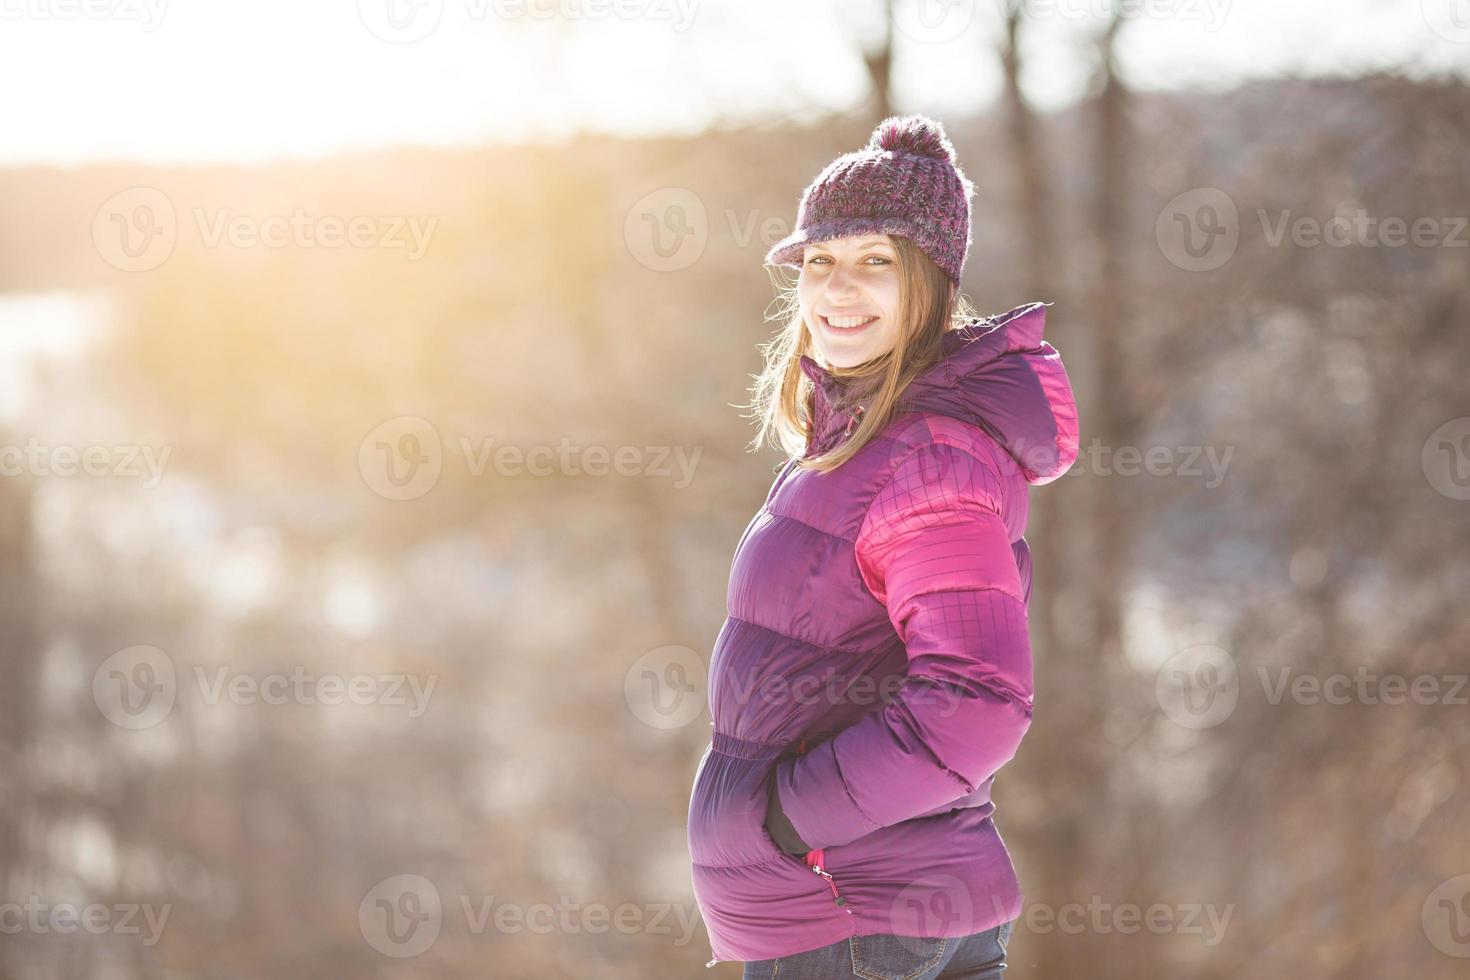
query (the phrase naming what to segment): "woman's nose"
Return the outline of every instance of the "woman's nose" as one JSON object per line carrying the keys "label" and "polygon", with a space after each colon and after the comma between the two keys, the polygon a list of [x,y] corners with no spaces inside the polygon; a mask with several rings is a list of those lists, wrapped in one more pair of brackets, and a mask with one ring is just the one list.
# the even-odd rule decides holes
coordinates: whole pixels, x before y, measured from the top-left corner
{"label": "woman's nose", "polygon": [[829,297],[834,298],[852,295],[855,291],[855,283],[851,271],[840,266],[827,277],[826,290]]}

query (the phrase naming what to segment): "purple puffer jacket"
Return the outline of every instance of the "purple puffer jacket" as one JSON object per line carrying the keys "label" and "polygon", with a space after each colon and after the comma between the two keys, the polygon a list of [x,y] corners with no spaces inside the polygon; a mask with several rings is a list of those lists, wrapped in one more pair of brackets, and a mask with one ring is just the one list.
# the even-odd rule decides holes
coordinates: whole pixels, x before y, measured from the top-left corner
{"label": "purple puffer jacket", "polygon": [[[715,960],[758,960],[796,954],[857,935],[963,936],[1015,919],[1023,900],[1014,866],[992,819],[994,774],[1014,755],[1031,719],[1033,688],[1027,616],[1032,574],[1025,531],[1028,486],[1056,480],[1077,458],[1078,422],[1074,397],[1058,351],[1042,339],[1046,305],[1035,302],[946,334],[944,356],[902,392],[898,416],[854,457],[828,475],[786,465],[736,547],[727,596],[727,615],[712,652],[708,696],[714,732],[694,778],[687,821],[692,880]],[[814,425],[805,455],[822,453],[850,434],[858,412],[834,410],[840,381],[805,356],[801,367],[814,384]],[[780,849],[764,827],[771,785],[801,840],[812,847],[805,860]]]}

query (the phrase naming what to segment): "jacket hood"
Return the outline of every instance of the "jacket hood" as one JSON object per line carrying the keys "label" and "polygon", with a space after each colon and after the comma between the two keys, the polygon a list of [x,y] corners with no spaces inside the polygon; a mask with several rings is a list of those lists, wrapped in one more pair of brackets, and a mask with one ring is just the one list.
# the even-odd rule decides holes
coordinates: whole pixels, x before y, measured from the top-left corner
{"label": "jacket hood", "polygon": [[[1029,484],[1047,484],[1062,475],[1076,459],[1079,444],[1078,417],[1074,394],[1059,352],[1042,338],[1047,303],[1033,302],[995,316],[980,317],[943,335],[940,358],[911,382],[900,395],[896,411],[934,413],[979,426],[1000,443],[1019,466]],[[853,429],[863,408],[843,406],[844,383],[807,355],[801,355],[801,369],[813,383],[812,432],[807,449],[809,455],[828,451]]]}

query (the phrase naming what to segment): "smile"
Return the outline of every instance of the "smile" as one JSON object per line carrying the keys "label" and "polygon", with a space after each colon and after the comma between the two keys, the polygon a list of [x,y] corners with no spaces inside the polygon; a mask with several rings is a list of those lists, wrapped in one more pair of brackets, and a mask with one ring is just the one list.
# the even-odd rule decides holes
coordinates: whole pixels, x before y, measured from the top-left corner
{"label": "smile", "polygon": [[866,316],[852,315],[850,316],[838,316],[834,317],[820,316],[823,325],[829,329],[836,331],[852,331],[859,330],[878,320],[878,316]]}

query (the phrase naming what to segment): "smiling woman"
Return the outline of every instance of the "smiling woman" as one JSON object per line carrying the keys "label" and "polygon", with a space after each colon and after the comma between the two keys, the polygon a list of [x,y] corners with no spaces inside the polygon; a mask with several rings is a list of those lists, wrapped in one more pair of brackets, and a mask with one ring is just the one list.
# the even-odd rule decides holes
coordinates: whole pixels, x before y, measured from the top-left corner
{"label": "smiling woman", "polygon": [[901,390],[939,357],[942,336],[975,320],[978,315],[953,278],[907,235],[872,233],[825,239],[787,250],[800,270],[796,283],[782,288],[777,319],[784,319],[784,330],[763,349],[767,365],[753,387],[753,404],[762,424],[751,446],[772,440],[788,451],[802,451],[814,436],[812,406],[801,412],[793,394],[805,361],[829,374],[835,383],[834,392],[849,402],[854,414],[853,438],[827,452],[802,459],[803,467],[829,471],[853,454],[893,416]]}
{"label": "smiling woman", "polygon": [[[970,187],[938,122],[917,116],[884,119],[865,148],[834,161],[803,195],[796,231],[772,249],[767,261],[801,268],[784,329],[765,349],[768,367],[756,383],[758,416],[792,453],[736,547],[727,594],[728,615],[710,659],[709,704],[714,731],[691,792],[688,827],[692,881],[716,959],[743,959],[745,978],[867,976],[999,978],[1022,897],[1018,878],[992,817],[994,776],[1011,760],[1031,723],[1033,690],[1028,616],[1032,560],[1025,538],[1028,486],[1053,481],[1075,460],[1078,442],[1076,404],[1058,352],[1042,340],[1046,306],[1033,302],[996,317],[973,317],[957,292],[970,237]],[[877,706],[860,691],[898,689]],[[834,678],[825,695],[810,695],[813,680]]]}
{"label": "smiling woman", "polygon": [[[795,230],[768,250],[767,263],[799,269],[797,283],[782,290],[784,330],[763,348],[766,364],[753,389],[753,408],[762,425],[751,446],[771,441],[801,457],[801,467],[828,472],[849,459],[889,423],[897,411],[900,392],[940,357],[943,337],[977,317],[958,287],[971,238],[972,183],[958,166],[952,144],[938,123],[917,116],[884,120],[864,148],[833,160],[802,193]],[[803,373],[814,367],[831,376],[838,414],[850,412],[851,439],[804,454],[817,437],[813,405],[799,406],[795,394]]]}
{"label": "smiling woman", "polygon": [[813,344],[828,363],[838,367],[851,368],[891,351],[898,338],[898,308],[901,297],[899,266],[895,247],[889,235],[840,238],[805,246],[797,293],[803,319],[813,327]]}

